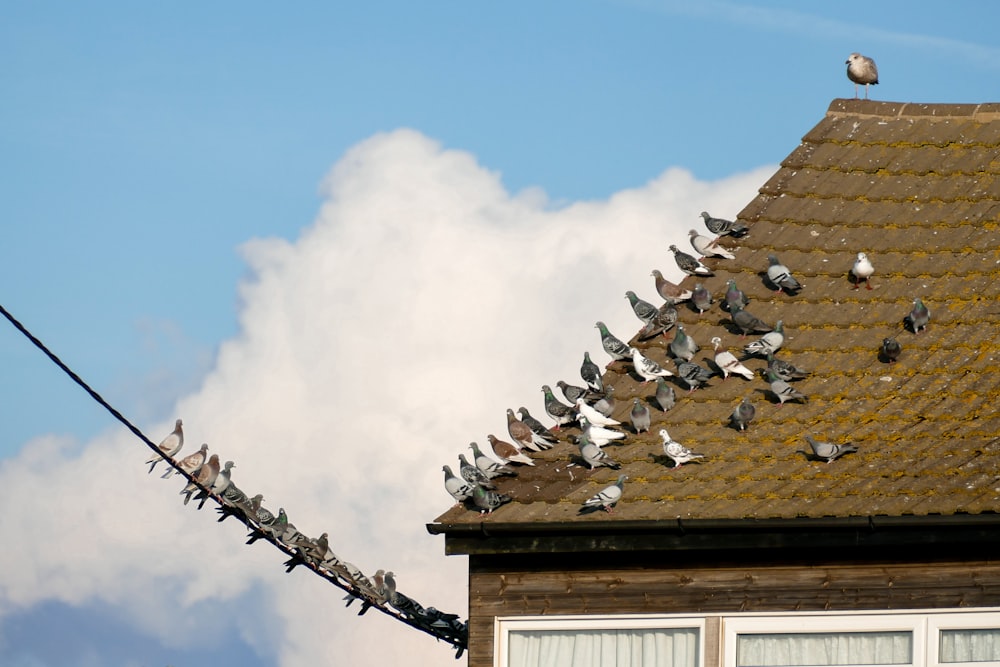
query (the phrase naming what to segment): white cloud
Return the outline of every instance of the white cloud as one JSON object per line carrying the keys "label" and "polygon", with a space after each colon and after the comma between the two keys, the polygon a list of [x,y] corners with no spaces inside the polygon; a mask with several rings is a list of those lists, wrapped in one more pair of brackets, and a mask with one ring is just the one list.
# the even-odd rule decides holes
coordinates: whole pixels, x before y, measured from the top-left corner
{"label": "white cloud", "polygon": [[[686,230],[700,225],[699,211],[734,217],[774,169],[765,168],[717,182],[699,182],[683,169],[670,169],[653,181],[604,201],[582,202],[554,210],[537,189],[513,195],[468,153],[445,149],[415,131],[402,130],[373,137],[350,150],[323,183],[326,200],[314,224],[296,242],[257,238],[243,247],[250,275],[241,286],[241,334],[221,345],[215,365],[198,390],[180,400],[174,413],[185,420],[188,451],[205,442],[225,459],[235,459],[234,479],[245,491],[264,493],[266,507],[285,507],[292,521],[309,534],[330,533],[333,550],[368,573],[380,567],[396,571],[400,589],[426,605],[466,615],[466,559],[444,557],[442,538],[428,535],[424,526],[452,504],[442,487],[441,464],[452,463],[469,441],[505,433],[504,408],[525,405],[542,415],[540,385],[577,377],[583,350],[606,362],[593,322],[599,319],[628,336],[638,327],[623,295],[628,288],[653,301],[652,268],[676,274],[667,245],[687,243]],[[246,548],[235,521],[217,524],[213,513],[180,506],[179,483],[145,475],[146,450],[120,428],[79,448],[46,436],[27,444],[16,458],[0,463],[0,505],[20,511],[0,514],[0,531],[19,546],[0,550],[0,633],[4,616],[51,599],[76,604],[98,599],[126,610],[138,628],[169,646],[197,646],[207,631],[232,623],[254,647],[280,664],[407,662],[414,665],[454,664],[451,652],[428,637],[371,611],[363,619],[342,608],[341,592],[302,570],[285,576],[280,553],[261,543]],[[171,419],[148,430],[154,441],[168,433]]]}

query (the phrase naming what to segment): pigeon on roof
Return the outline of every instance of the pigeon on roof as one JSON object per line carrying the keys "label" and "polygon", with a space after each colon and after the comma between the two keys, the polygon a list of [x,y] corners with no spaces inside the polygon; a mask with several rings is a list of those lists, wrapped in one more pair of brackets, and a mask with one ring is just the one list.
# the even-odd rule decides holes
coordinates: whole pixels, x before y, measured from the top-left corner
{"label": "pigeon on roof", "polygon": [[616,400],[614,396],[614,385],[610,385],[606,387],[603,396],[599,398],[591,404],[594,409],[605,417],[611,417],[616,404]]}
{"label": "pigeon on roof", "polygon": [[621,465],[612,459],[599,447],[588,439],[585,434],[581,434],[577,444],[582,458],[590,469],[604,466],[615,470],[620,469]]}
{"label": "pigeon on roof", "polygon": [[648,407],[637,398],[633,398],[633,405],[630,412],[630,419],[633,429],[636,434],[649,431],[651,424],[651,413]]}
{"label": "pigeon on roof", "polygon": [[493,434],[486,436],[490,443],[494,453],[503,463],[515,463],[534,466],[534,462],[518,448],[514,444],[497,439]]}
{"label": "pigeon on roof", "polygon": [[667,331],[675,325],[678,317],[678,313],[674,304],[671,301],[667,301],[657,309],[657,312],[653,319],[640,330],[637,335],[638,340],[643,341],[647,340]]}
{"label": "pigeon on roof", "polygon": [[681,359],[689,362],[700,349],[700,347],[686,332],[683,325],[677,324],[674,337],[668,347],[671,356]]}
{"label": "pigeon on roof", "polygon": [[914,298],[913,307],[906,317],[905,320],[915,334],[919,333],[927,327],[930,317],[930,312],[926,306],[919,297]]}
{"label": "pigeon on roof", "polygon": [[629,346],[618,338],[611,334],[604,322],[600,321],[595,323],[595,328],[598,328],[600,332],[602,345],[603,349],[611,356],[613,361],[624,360],[629,360]]}
{"label": "pigeon on roof", "polygon": [[584,501],[579,511],[582,514],[602,509],[611,514],[613,508],[621,498],[623,493],[623,485],[628,476],[620,475],[615,483],[608,486]]}
{"label": "pigeon on roof", "polygon": [[741,331],[742,338],[751,333],[763,333],[773,331],[772,327],[762,320],[745,310],[743,306],[737,303],[733,303],[730,309],[730,315],[735,326]]}
{"label": "pigeon on roof", "polygon": [[713,299],[710,291],[700,283],[697,283],[692,293],[691,303],[698,312],[699,316],[705,311],[710,309]]}
{"label": "pigeon on roof", "polygon": [[706,227],[711,232],[719,236],[730,235],[737,237],[744,236],[749,230],[747,226],[737,221],[732,221],[725,219],[712,217],[707,211],[700,214],[703,219]]}
{"label": "pigeon on roof", "polygon": [[808,402],[808,397],[803,393],[797,390],[787,382],[781,379],[772,371],[768,369],[763,369],[763,373],[770,384],[770,390],[779,401],[779,407],[783,406],[784,402],[791,400],[797,400],[801,402]]}
{"label": "pigeon on roof", "polygon": [[592,424],[600,426],[613,426],[620,425],[621,422],[606,416],[599,412],[593,407],[589,405],[582,398],[577,400],[576,408],[580,415]]}
{"label": "pigeon on roof", "polygon": [[475,465],[490,479],[501,476],[517,476],[517,472],[511,467],[496,461],[486,456],[479,448],[478,443],[472,441],[469,445],[473,452]]}
{"label": "pigeon on roof", "polygon": [[748,355],[765,355],[776,352],[782,345],[784,341],[783,324],[783,320],[778,320],[773,331],[766,333],[760,338],[751,342],[744,346],[744,352]]}
{"label": "pigeon on roof", "polygon": [[734,255],[723,247],[718,244],[718,238],[714,239],[699,234],[695,229],[689,230],[689,239],[694,250],[703,256],[718,257],[728,259],[735,259]]}
{"label": "pigeon on roof", "polygon": [[737,374],[749,380],[754,379],[754,373],[740,362],[732,353],[725,349],[719,350],[722,342],[720,337],[712,337],[711,342],[715,351],[714,361],[719,368],[723,375],[724,380],[728,378],[730,374]]}
{"label": "pigeon on roof", "polygon": [[583,361],[580,370],[581,377],[591,390],[597,392],[603,392],[604,388],[601,370],[599,366],[591,360],[589,352],[585,352]]}
{"label": "pigeon on roof", "polygon": [[496,509],[503,505],[512,501],[512,497],[486,488],[481,485],[474,486],[472,498],[474,505],[480,510],[480,514],[490,514]]}
{"label": "pigeon on roof", "polygon": [[703,385],[713,376],[712,372],[696,363],[691,361],[685,361],[679,358],[675,358],[674,361],[677,366],[677,376],[688,386],[689,391],[693,391]]}
{"label": "pigeon on roof", "polygon": [[697,276],[713,276],[714,272],[695,257],[678,249],[675,245],[670,245],[669,249],[673,254],[676,264],[681,271],[688,275]]}
{"label": "pigeon on roof", "polygon": [[581,417],[581,423],[582,433],[586,435],[588,439],[596,445],[601,447],[615,440],[621,440],[626,437],[626,433],[592,424],[585,417]]}
{"label": "pigeon on roof", "polygon": [[655,280],[655,285],[657,293],[666,301],[673,303],[689,299],[692,291],[683,289],[678,285],[664,278],[662,274],[659,270],[653,270],[651,273]]}
{"label": "pigeon on roof", "polygon": [[656,391],[654,395],[654,400],[661,410],[665,412],[670,410],[674,407],[676,400],[676,396],[673,388],[664,378],[659,378],[656,384]]}
{"label": "pigeon on roof", "polygon": [[894,337],[887,337],[883,339],[880,351],[880,359],[887,363],[892,363],[898,360],[902,350],[901,345]]}
{"label": "pigeon on roof", "polygon": [[200,500],[197,509],[202,509],[210,494],[220,498],[231,482],[231,469],[236,466],[233,461],[227,461],[224,466],[219,472],[214,481],[208,490],[202,490],[195,498]]}
{"label": "pigeon on roof", "polygon": [[529,426],[533,433],[533,438],[536,444],[544,448],[549,448],[546,446],[554,446],[558,441],[558,437],[538,420],[533,417],[525,407],[519,407],[517,412],[520,420]]}
{"label": "pigeon on roof", "polygon": [[638,297],[634,291],[629,290],[625,294],[637,318],[645,324],[647,324],[657,315],[657,307],[650,303]]}
{"label": "pigeon on roof", "polygon": [[749,301],[744,292],[738,288],[734,279],[730,279],[727,284],[727,288],[724,299],[724,304],[727,311],[731,312],[737,303],[742,307],[748,306]]}
{"label": "pigeon on roof", "polygon": [[805,438],[809,444],[816,458],[824,460],[828,463],[845,454],[857,452],[858,448],[851,444],[842,445],[816,440],[810,436],[806,435]]}
{"label": "pigeon on roof", "polygon": [[675,466],[679,468],[685,463],[698,459],[704,458],[704,455],[693,451],[677,442],[672,439],[666,429],[662,429],[658,432],[662,439],[663,452],[674,462]]}
{"label": "pigeon on roof", "polygon": [[766,355],[768,362],[767,368],[772,371],[779,378],[786,381],[790,381],[802,379],[809,375],[808,371],[797,367],[789,362],[776,358],[773,353],[769,352]]}
{"label": "pigeon on roof", "polygon": [[643,355],[639,348],[632,347],[632,358],[634,367],[637,374],[642,377],[644,383],[655,379],[659,377],[666,377],[674,375],[674,373],[661,367],[658,363]]}
{"label": "pigeon on roof", "polygon": [[854,278],[854,285],[853,289],[858,289],[862,280],[866,283],[866,289],[871,290],[870,279],[874,272],[874,267],[864,252],[859,252],[850,271]]}
{"label": "pigeon on roof", "polygon": [[561,391],[563,395],[569,403],[575,403],[578,398],[587,398],[589,394],[589,389],[566,383],[565,381],[559,380],[556,384]]}
{"label": "pigeon on roof", "polygon": [[[200,469],[207,458],[208,444],[202,444],[201,448],[196,452],[180,460],[177,464],[178,467],[189,475],[194,476]],[[164,479],[169,478],[177,472],[175,468],[171,467],[160,477]]]}
{"label": "pigeon on roof", "polygon": [[496,487],[490,480],[490,478],[478,467],[470,463],[461,452],[458,456],[460,464],[459,469],[460,476],[467,482],[471,484],[478,484],[489,489],[495,489]]}
{"label": "pigeon on roof", "polygon": [[150,464],[149,473],[151,473],[156,464],[164,459],[164,457],[172,459],[183,447],[184,437],[181,419],[176,419],[174,430],[162,440],[157,447],[158,452],[149,458],[145,463]]}
{"label": "pigeon on roof", "polygon": [[864,56],[856,52],[851,54],[845,62],[847,66],[847,77],[855,84],[855,99],[858,99],[858,86],[861,84],[865,85],[865,99],[868,100],[868,90],[870,85],[876,85],[879,83],[877,66],[872,58]]}
{"label": "pigeon on roof", "polygon": [[776,287],[779,292],[793,293],[802,289],[802,285],[793,277],[788,267],[782,264],[774,254],[769,254],[768,259],[769,265],[767,269],[767,277],[770,283]]}
{"label": "pigeon on roof", "polygon": [[214,482],[220,471],[220,463],[218,454],[212,454],[207,463],[201,466],[193,480],[187,483],[184,488],[180,491],[180,495],[184,495],[183,505],[187,505],[194,493],[202,489],[210,488]]}
{"label": "pigeon on roof", "polygon": [[572,407],[562,403],[555,397],[551,389],[548,385],[543,385],[542,390],[544,394],[544,409],[547,415],[556,422],[556,430],[560,429],[561,425],[571,423],[576,420],[576,413]]}
{"label": "pigeon on roof", "polygon": [[547,449],[553,446],[547,443],[541,445],[535,441],[534,434],[530,427],[515,416],[513,410],[508,408],[506,411],[507,427],[509,434],[515,443],[520,447],[535,451],[539,451],[542,449]]}
{"label": "pigeon on roof", "polygon": [[749,398],[744,397],[730,415],[730,420],[733,426],[741,431],[745,430],[752,420],[754,419],[756,410],[754,405],[749,400]]}

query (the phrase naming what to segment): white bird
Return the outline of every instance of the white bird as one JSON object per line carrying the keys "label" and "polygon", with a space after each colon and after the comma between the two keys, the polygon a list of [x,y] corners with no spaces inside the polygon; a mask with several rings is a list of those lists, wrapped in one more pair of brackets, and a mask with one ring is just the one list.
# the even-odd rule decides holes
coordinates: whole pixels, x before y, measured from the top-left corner
{"label": "white bird", "polygon": [[721,338],[717,337],[712,337],[711,342],[716,352],[714,359],[715,363],[723,373],[724,380],[728,378],[730,374],[737,374],[749,380],[754,379],[754,373],[740,362],[732,353],[724,349],[720,351]]}
{"label": "white bird", "polygon": [[667,369],[662,368],[659,364],[645,356],[641,352],[638,348],[632,347],[632,359],[636,373],[642,377],[645,383],[660,377],[667,377],[675,374]]}
{"label": "white bird", "polygon": [[868,90],[870,85],[876,85],[879,83],[877,66],[872,58],[864,56],[856,52],[851,54],[845,62],[847,66],[847,76],[855,85],[855,99],[858,99],[858,88],[859,84],[865,84],[865,99],[868,99]]}
{"label": "white bird", "polygon": [[599,447],[602,447],[612,441],[624,439],[627,435],[623,432],[614,430],[591,424],[585,417],[581,417],[580,421],[583,434],[587,436],[589,440]]}
{"label": "white bird", "polygon": [[579,512],[584,513],[595,510],[599,508],[611,513],[613,508],[621,498],[623,493],[623,484],[627,477],[626,475],[620,475],[615,483],[608,486],[600,491],[596,494],[584,501]]}
{"label": "white bird", "polygon": [[702,256],[708,256],[721,257],[727,259],[735,259],[734,255],[723,247],[718,244],[718,238],[714,239],[699,234],[695,229],[689,230],[690,241],[693,248]]}
{"label": "white bird", "polygon": [[163,439],[157,447],[158,453],[149,458],[145,463],[150,464],[149,474],[151,473],[156,464],[165,458],[172,458],[183,448],[184,437],[181,419],[176,419],[174,430]]}
{"label": "white bird", "polygon": [[609,417],[605,416],[588,404],[580,397],[576,402],[576,407],[579,413],[590,423],[599,426],[616,426],[621,424],[621,422]]}
{"label": "white bird", "polygon": [[874,272],[874,268],[867,256],[864,252],[859,252],[853,265],[851,271],[855,278],[855,284],[853,289],[858,289],[862,280],[864,280],[866,285],[866,289],[871,290],[870,279]]}
{"label": "white bird", "polygon": [[704,458],[703,454],[696,453],[677,442],[671,439],[666,429],[662,429],[658,432],[663,441],[663,449],[665,454],[674,461],[676,467],[681,467],[683,464],[699,458]]}

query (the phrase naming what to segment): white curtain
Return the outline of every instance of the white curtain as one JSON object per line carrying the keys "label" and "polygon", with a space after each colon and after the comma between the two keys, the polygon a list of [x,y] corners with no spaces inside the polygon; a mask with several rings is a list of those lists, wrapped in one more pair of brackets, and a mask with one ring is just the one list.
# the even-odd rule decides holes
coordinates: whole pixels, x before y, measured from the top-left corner
{"label": "white curtain", "polygon": [[845,665],[883,665],[910,664],[912,660],[912,633],[907,632],[849,632],[819,633],[755,634],[739,635],[737,642],[737,667],[791,667]]}
{"label": "white curtain", "polygon": [[679,628],[677,629],[600,630],[511,631],[508,636],[509,667],[698,667],[698,628]]}
{"label": "white curtain", "polygon": [[977,629],[975,630],[942,630],[940,638],[940,650],[939,661],[945,663],[977,662],[1000,661],[1000,629]]}

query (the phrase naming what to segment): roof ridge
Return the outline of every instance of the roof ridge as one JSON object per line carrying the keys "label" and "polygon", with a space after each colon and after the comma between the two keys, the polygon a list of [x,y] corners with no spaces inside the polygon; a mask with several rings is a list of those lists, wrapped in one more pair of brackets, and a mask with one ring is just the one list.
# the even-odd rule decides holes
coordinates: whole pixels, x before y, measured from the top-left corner
{"label": "roof ridge", "polygon": [[835,98],[828,108],[826,116],[868,116],[902,118],[918,118],[925,119],[962,117],[984,122],[1000,119],[1000,103],[993,102],[983,103],[927,103],[878,101],[844,98]]}

